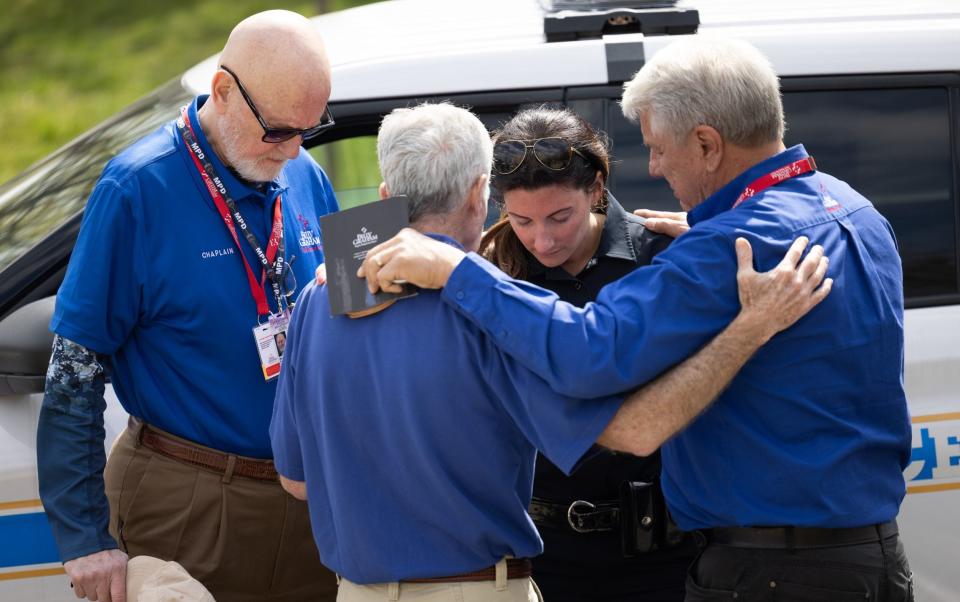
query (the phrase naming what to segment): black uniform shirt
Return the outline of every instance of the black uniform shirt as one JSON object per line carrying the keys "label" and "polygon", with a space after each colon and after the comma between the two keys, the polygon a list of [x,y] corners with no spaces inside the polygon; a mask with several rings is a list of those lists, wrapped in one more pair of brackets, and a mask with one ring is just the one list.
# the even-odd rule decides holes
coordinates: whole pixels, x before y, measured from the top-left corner
{"label": "black uniform shirt", "polygon": [[[560,267],[549,268],[542,265],[533,255],[528,253],[528,281],[554,292],[563,300],[581,307],[595,299],[603,286],[624,276],[638,267],[649,264],[655,255],[666,248],[673,239],[667,236],[651,232],[643,226],[644,220],[625,211],[612,195],[608,195],[608,209],[598,249],[582,271],[574,277]],[[568,477],[542,455],[537,458],[534,492],[535,497],[554,502],[568,504],[574,500],[601,501],[617,501],[619,484],[624,480],[651,481],[660,475],[660,452],[641,458],[628,454],[603,451],[582,465],[576,473]]]}

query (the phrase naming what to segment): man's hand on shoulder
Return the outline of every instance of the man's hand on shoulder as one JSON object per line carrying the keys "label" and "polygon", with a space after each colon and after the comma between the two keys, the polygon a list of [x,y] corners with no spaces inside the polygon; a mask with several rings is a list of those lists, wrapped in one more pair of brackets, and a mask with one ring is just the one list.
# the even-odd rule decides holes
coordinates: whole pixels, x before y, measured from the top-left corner
{"label": "man's hand on shoulder", "polygon": [[70,580],[76,596],[81,599],[87,599],[99,602],[126,602],[126,570],[128,558],[127,554],[118,549],[101,551],[65,562],[64,568]]}
{"label": "man's hand on shoulder", "polygon": [[676,212],[658,211],[646,209],[639,209],[634,211],[634,215],[645,218],[644,227],[654,232],[667,235],[676,238],[688,231],[690,227],[687,222],[687,216],[686,212]]}
{"label": "man's hand on shoulder", "polygon": [[816,244],[804,258],[803,253],[809,241],[805,236],[796,239],[780,263],[770,271],[757,273],[754,269],[752,249],[747,239],[739,238],[735,241],[738,264],[737,279],[741,311],[735,320],[756,333],[764,342],[777,333],[791,326],[823,300],[830,292],[833,280],[825,277],[829,261],[821,246]]}
{"label": "man's hand on shoulder", "polygon": [[357,274],[360,278],[366,278],[371,294],[380,290],[397,293],[403,291],[401,284],[410,283],[424,289],[438,289],[445,285],[450,275],[467,253],[451,245],[430,238],[410,228],[404,228],[394,237],[370,250]]}

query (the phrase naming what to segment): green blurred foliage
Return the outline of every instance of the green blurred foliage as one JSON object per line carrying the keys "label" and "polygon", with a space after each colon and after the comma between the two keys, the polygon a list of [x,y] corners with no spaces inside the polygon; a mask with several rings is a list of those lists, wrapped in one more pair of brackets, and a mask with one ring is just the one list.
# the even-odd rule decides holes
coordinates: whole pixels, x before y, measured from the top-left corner
{"label": "green blurred foliage", "polygon": [[376,136],[372,135],[352,138],[314,147],[310,152],[324,168],[333,183],[339,205],[343,210],[377,200],[379,184],[381,180],[376,153]]}
{"label": "green blurred foliage", "polygon": [[249,14],[272,8],[287,8],[308,16],[363,4],[371,0],[167,0],[163,2],[147,0],[4,0],[0,31],[0,161],[0,182],[6,181],[22,169],[171,78],[179,76],[187,68],[219,51],[232,27]]}

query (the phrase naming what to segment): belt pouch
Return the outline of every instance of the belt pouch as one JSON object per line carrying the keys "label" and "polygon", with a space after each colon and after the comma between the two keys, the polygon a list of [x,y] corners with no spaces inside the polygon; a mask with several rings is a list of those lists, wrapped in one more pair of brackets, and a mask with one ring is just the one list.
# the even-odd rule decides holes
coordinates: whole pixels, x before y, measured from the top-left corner
{"label": "belt pouch", "polygon": [[658,519],[659,515],[656,506],[656,492],[657,488],[654,483],[635,481],[624,481],[620,487],[620,522],[622,555],[627,558],[651,552],[655,549],[657,541]]}
{"label": "belt pouch", "polygon": [[622,552],[624,557],[629,558],[654,551],[673,548],[683,544],[686,534],[677,528],[669,515],[659,480],[652,482],[626,481],[620,485],[620,503],[621,507],[620,518]]}

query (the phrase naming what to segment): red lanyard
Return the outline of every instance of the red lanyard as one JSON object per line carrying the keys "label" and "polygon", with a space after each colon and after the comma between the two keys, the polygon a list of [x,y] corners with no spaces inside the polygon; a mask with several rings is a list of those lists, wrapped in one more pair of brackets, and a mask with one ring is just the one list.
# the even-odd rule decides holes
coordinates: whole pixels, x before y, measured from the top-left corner
{"label": "red lanyard", "polygon": [[[266,275],[272,271],[271,280],[280,310],[280,280],[283,270],[283,259],[276,256],[282,243],[283,223],[281,198],[277,197],[274,207],[273,221],[266,251],[263,251],[235,206],[227,207],[233,204],[226,193],[226,189],[214,171],[213,178],[208,171],[213,171],[213,167],[206,158],[198,143],[185,107],[181,114],[184,127],[178,126],[185,139],[187,149],[217,208],[223,221],[234,240],[244,264],[251,293],[256,303],[258,315],[267,315],[271,313],[264,289]],[[239,223],[249,242],[263,265],[261,280],[258,282],[244,254],[235,226],[235,222]]]}
{"label": "red lanyard", "polygon": [[813,157],[808,156],[803,158],[771,172],[757,179],[747,186],[734,203],[732,208],[735,208],[746,200],[763,191],[773,186],[782,182],[817,169]]}

